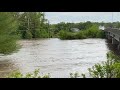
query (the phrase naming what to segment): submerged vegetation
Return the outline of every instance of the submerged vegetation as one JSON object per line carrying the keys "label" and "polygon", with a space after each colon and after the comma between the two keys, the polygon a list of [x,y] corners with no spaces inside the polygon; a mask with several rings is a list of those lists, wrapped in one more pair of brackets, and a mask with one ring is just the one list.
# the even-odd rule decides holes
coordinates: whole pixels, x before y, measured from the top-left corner
{"label": "submerged vegetation", "polygon": [[60,39],[80,39],[93,38],[105,38],[104,32],[100,30],[99,30],[97,25],[94,25],[89,28],[85,30],[81,30],[78,32],[74,32],[76,33],[71,32],[63,31],[65,30],[60,31],[59,36]]}

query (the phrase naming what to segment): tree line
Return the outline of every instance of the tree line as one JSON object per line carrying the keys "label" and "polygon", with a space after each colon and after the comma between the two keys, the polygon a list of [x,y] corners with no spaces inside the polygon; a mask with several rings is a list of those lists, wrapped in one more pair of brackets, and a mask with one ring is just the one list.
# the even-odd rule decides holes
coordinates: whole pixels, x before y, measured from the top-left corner
{"label": "tree line", "polygon": [[49,24],[47,19],[45,19],[45,14],[42,12],[0,12],[0,53],[7,54],[8,54],[16,50],[18,46],[16,42],[19,39],[28,39],[41,38],[45,38],[49,37]]}
{"label": "tree line", "polygon": [[18,30],[19,31],[17,31],[21,38],[24,39],[41,38],[47,38],[49,34],[48,28],[49,30],[49,24],[47,19],[45,19],[45,14],[41,12],[20,12],[22,13],[18,12],[18,13],[13,13],[15,17],[16,15],[16,20],[17,20],[19,25]]}
{"label": "tree line", "polygon": [[[81,39],[82,38],[95,37],[99,37],[102,35],[98,33],[100,32],[98,31],[96,31],[94,28],[94,27],[102,25],[102,26],[109,27],[114,27],[118,28],[120,27],[120,23],[118,22],[109,23],[101,22],[102,23],[96,22],[89,22],[91,21],[76,23],[69,23],[61,22],[57,24],[50,24],[48,20],[45,17],[45,13],[43,12],[0,12],[0,53],[7,54],[13,52],[18,47],[16,43],[17,40],[20,39],[29,39],[44,38],[61,37],[61,35],[64,36],[68,36],[68,39],[75,38]],[[72,32],[71,28],[78,28],[80,30],[85,31],[87,32],[80,32],[76,34]],[[98,34],[93,35],[94,32],[98,32],[96,33]],[[88,34],[89,32],[89,36]]]}
{"label": "tree line", "polygon": [[57,24],[52,24],[51,27],[54,33],[55,34],[56,34],[60,31],[62,30],[72,32],[71,28],[78,28],[80,30],[85,30],[92,27],[94,25],[100,26],[104,26],[106,28],[107,27],[120,28],[120,22],[112,22],[114,23],[108,22],[94,22],[88,21],[86,22],[72,23],[66,22],[68,23],[62,22],[61,22]]}

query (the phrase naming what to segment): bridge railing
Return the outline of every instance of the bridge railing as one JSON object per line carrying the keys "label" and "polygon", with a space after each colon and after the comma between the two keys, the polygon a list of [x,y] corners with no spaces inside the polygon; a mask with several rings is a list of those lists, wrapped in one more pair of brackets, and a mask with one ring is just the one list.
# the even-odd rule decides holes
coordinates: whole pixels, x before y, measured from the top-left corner
{"label": "bridge railing", "polygon": [[109,27],[104,28],[107,30],[108,29],[113,29],[114,30],[115,29],[120,30],[120,28],[117,28]]}

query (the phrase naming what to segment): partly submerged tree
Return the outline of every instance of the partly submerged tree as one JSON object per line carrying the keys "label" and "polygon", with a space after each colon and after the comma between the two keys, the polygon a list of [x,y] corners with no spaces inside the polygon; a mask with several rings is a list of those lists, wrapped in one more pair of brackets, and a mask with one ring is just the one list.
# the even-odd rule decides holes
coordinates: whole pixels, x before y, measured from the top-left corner
{"label": "partly submerged tree", "polygon": [[17,37],[16,36],[17,25],[17,21],[15,20],[13,15],[11,14],[13,13],[7,12],[0,12],[0,53],[4,54],[8,54],[16,50],[17,46],[16,41]]}

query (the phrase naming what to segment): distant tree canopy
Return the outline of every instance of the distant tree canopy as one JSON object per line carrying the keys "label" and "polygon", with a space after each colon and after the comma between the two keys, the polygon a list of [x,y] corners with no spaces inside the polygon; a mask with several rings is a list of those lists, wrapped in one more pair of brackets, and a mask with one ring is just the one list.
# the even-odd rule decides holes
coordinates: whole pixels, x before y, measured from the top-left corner
{"label": "distant tree canopy", "polygon": [[114,23],[107,22],[109,23],[103,22],[92,22],[89,21],[85,22],[75,23],[71,23],[67,22],[69,23],[61,22],[57,24],[52,24],[51,27],[54,32],[54,34],[60,33],[58,32],[62,30],[66,31],[70,31],[71,33],[71,28],[78,28],[80,30],[85,30],[93,26],[94,25],[102,26],[107,27],[120,28],[120,22],[112,22]]}
{"label": "distant tree canopy", "polygon": [[81,30],[77,32],[70,32],[63,30],[62,29],[59,33],[59,38],[62,39],[66,40],[67,38],[68,40],[75,39],[80,39],[93,38],[105,38],[105,35],[103,31],[101,29],[100,31],[98,25],[92,25],[92,26],[84,30]]}
{"label": "distant tree canopy", "polygon": [[18,23],[18,28],[17,32],[19,36],[23,39],[42,38],[54,37],[58,37],[58,35],[61,30],[64,31],[68,32],[72,32],[72,28],[78,28],[80,30],[86,30],[90,28],[94,25],[109,27],[111,27],[120,28],[120,22],[107,23],[103,22],[93,22],[89,21],[85,22],[74,23],[66,22],[68,23],[62,22],[61,22],[57,24],[49,24],[49,22],[46,18],[45,20],[45,13],[41,12],[12,12],[11,14]]}
{"label": "distant tree canopy", "polygon": [[80,30],[84,30],[89,28],[93,25],[96,24],[97,25],[99,23],[95,23],[88,21],[84,23],[83,22],[77,23],[69,23],[61,22],[57,24],[52,24],[52,28],[55,34],[59,32],[60,30],[69,31],[71,32],[71,28],[78,28]]}

